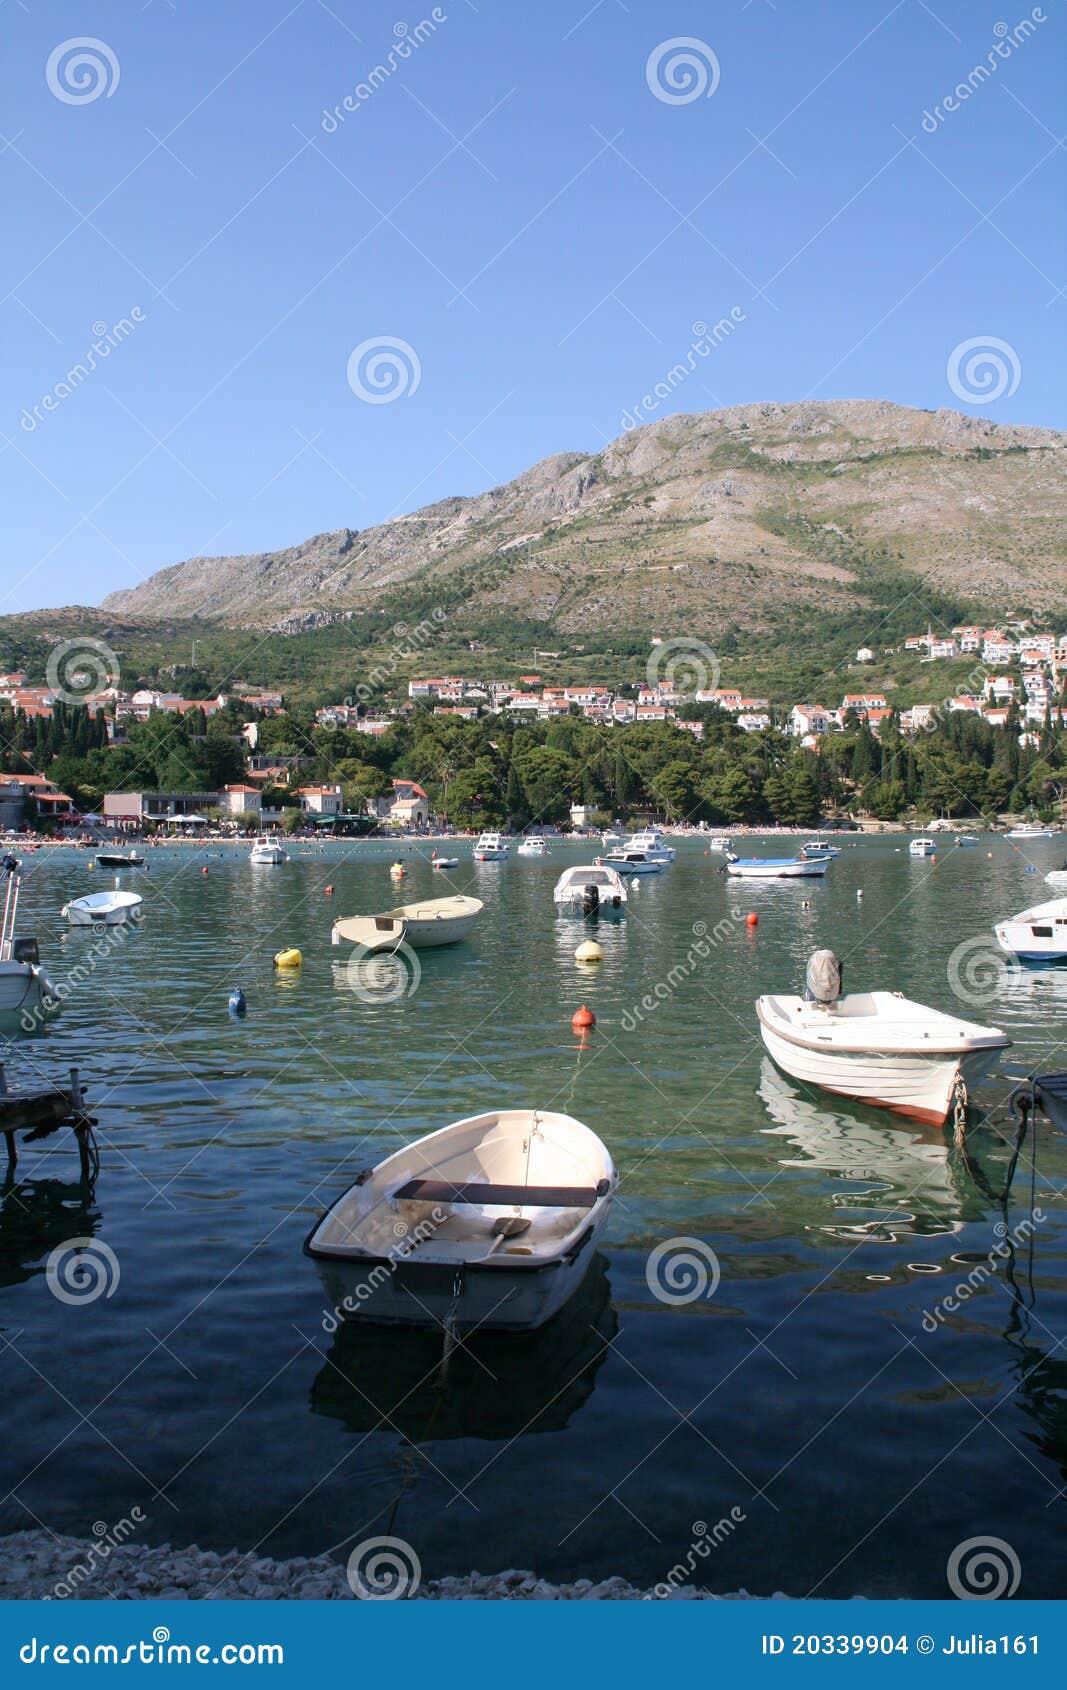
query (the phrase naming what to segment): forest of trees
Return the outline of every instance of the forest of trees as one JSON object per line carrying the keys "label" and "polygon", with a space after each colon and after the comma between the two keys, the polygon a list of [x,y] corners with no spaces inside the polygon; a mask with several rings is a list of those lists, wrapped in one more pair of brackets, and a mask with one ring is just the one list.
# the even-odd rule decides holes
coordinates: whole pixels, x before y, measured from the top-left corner
{"label": "forest of trees", "polygon": [[[388,792],[392,778],[410,778],[426,789],[433,810],[458,828],[566,823],[571,803],[584,803],[606,821],[651,813],[667,822],[816,824],[824,816],[847,813],[891,820],[942,815],[961,818],[1057,809],[1067,791],[1067,741],[1046,726],[1036,746],[1019,744],[1021,726],[1013,711],[1005,728],[995,728],[974,713],[948,714],[916,737],[902,737],[894,715],[882,724],[880,738],[853,716],[814,753],[777,729],[749,735],[714,705],[692,712],[705,722],[703,740],[669,723],[599,728],[575,713],[531,726],[487,714],[475,720],[438,716],[419,706],[382,737],[317,726],[311,713],[296,711],[259,720],[259,752],[303,757],[295,784],[340,782],[346,812]],[[0,708],[0,764],[6,773],[45,773],[84,810],[99,809],[105,791],[152,789],[209,791],[243,779],[247,746],[239,736],[249,708],[234,704],[212,715],[154,713],[143,723],[131,723],[125,742],[108,748],[106,724],[78,707],[58,705],[51,720]],[[284,807],[298,804],[287,788],[266,788],[263,802]]]}

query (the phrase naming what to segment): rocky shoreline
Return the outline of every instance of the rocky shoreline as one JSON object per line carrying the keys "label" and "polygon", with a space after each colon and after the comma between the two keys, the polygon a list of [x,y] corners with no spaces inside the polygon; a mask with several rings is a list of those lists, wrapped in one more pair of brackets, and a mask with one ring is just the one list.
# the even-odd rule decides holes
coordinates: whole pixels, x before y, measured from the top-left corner
{"label": "rocky shoreline", "polygon": [[[16,1533],[0,1540],[0,1600],[175,1600],[355,1599],[343,1563],[326,1556],[280,1560],[250,1556],[235,1549],[223,1552],[165,1546],[152,1548],[132,1543],[110,1544],[58,1535],[42,1529]],[[409,1595],[421,1600],[757,1600],[744,1590],[719,1595],[688,1585],[640,1590],[620,1577],[555,1585],[526,1570],[510,1569],[493,1575],[471,1574],[421,1582]],[[773,1592],[773,1599],[786,1599],[783,1592]]]}

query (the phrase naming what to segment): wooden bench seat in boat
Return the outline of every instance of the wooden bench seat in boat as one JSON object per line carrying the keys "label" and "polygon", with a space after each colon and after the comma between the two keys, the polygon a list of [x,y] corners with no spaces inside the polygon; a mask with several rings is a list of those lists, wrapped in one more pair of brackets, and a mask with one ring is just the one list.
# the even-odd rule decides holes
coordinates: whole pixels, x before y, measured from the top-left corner
{"label": "wooden bench seat in boat", "polygon": [[423,1178],[413,1178],[394,1193],[394,1199],[411,1199],[458,1204],[523,1205],[568,1208],[591,1208],[609,1187],[609,1181],[601,1181],[597,1187],[507,1185],[473,1183],[455,1184],[446,1180]]}

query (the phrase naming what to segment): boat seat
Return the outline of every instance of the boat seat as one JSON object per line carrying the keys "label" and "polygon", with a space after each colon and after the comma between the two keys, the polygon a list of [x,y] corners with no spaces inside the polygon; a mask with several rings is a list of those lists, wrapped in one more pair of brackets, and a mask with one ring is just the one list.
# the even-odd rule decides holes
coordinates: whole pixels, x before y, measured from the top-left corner
{"label": "boat seat", "polygon": [[610,1182],[602,1179],[596,1187],[511,1185],[471,1183],[457,1184],[440,1179],[414,1178],[393,1193],[395,1199],[411,1199],[458,1204],[523,1205],[569,1208],[589,1208],[610,1189]]}
{"label": "boat seat", "polygon": [[376,931],[391,931],[395,929],[398,924],[394,918],[382,916],[378,916],[373,919]]}

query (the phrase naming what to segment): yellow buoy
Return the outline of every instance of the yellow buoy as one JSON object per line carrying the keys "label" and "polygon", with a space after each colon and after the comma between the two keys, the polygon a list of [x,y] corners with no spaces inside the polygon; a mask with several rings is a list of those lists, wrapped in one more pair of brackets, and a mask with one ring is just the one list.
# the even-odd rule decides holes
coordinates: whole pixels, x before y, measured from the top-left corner
{"label": "yellow buoy", "polygon": [[288,969],[299,968],[302,963],[302,953],[297,947],[287,947],[274,955],[274,966],[279,969]]}
{"label": "yellow buoy", "polygon": [[593,963],[601,961],[603,957],[603,951],[599,944],[592,940],[587,940],[579,944],[574,954],[576,961],[584,963]]}

